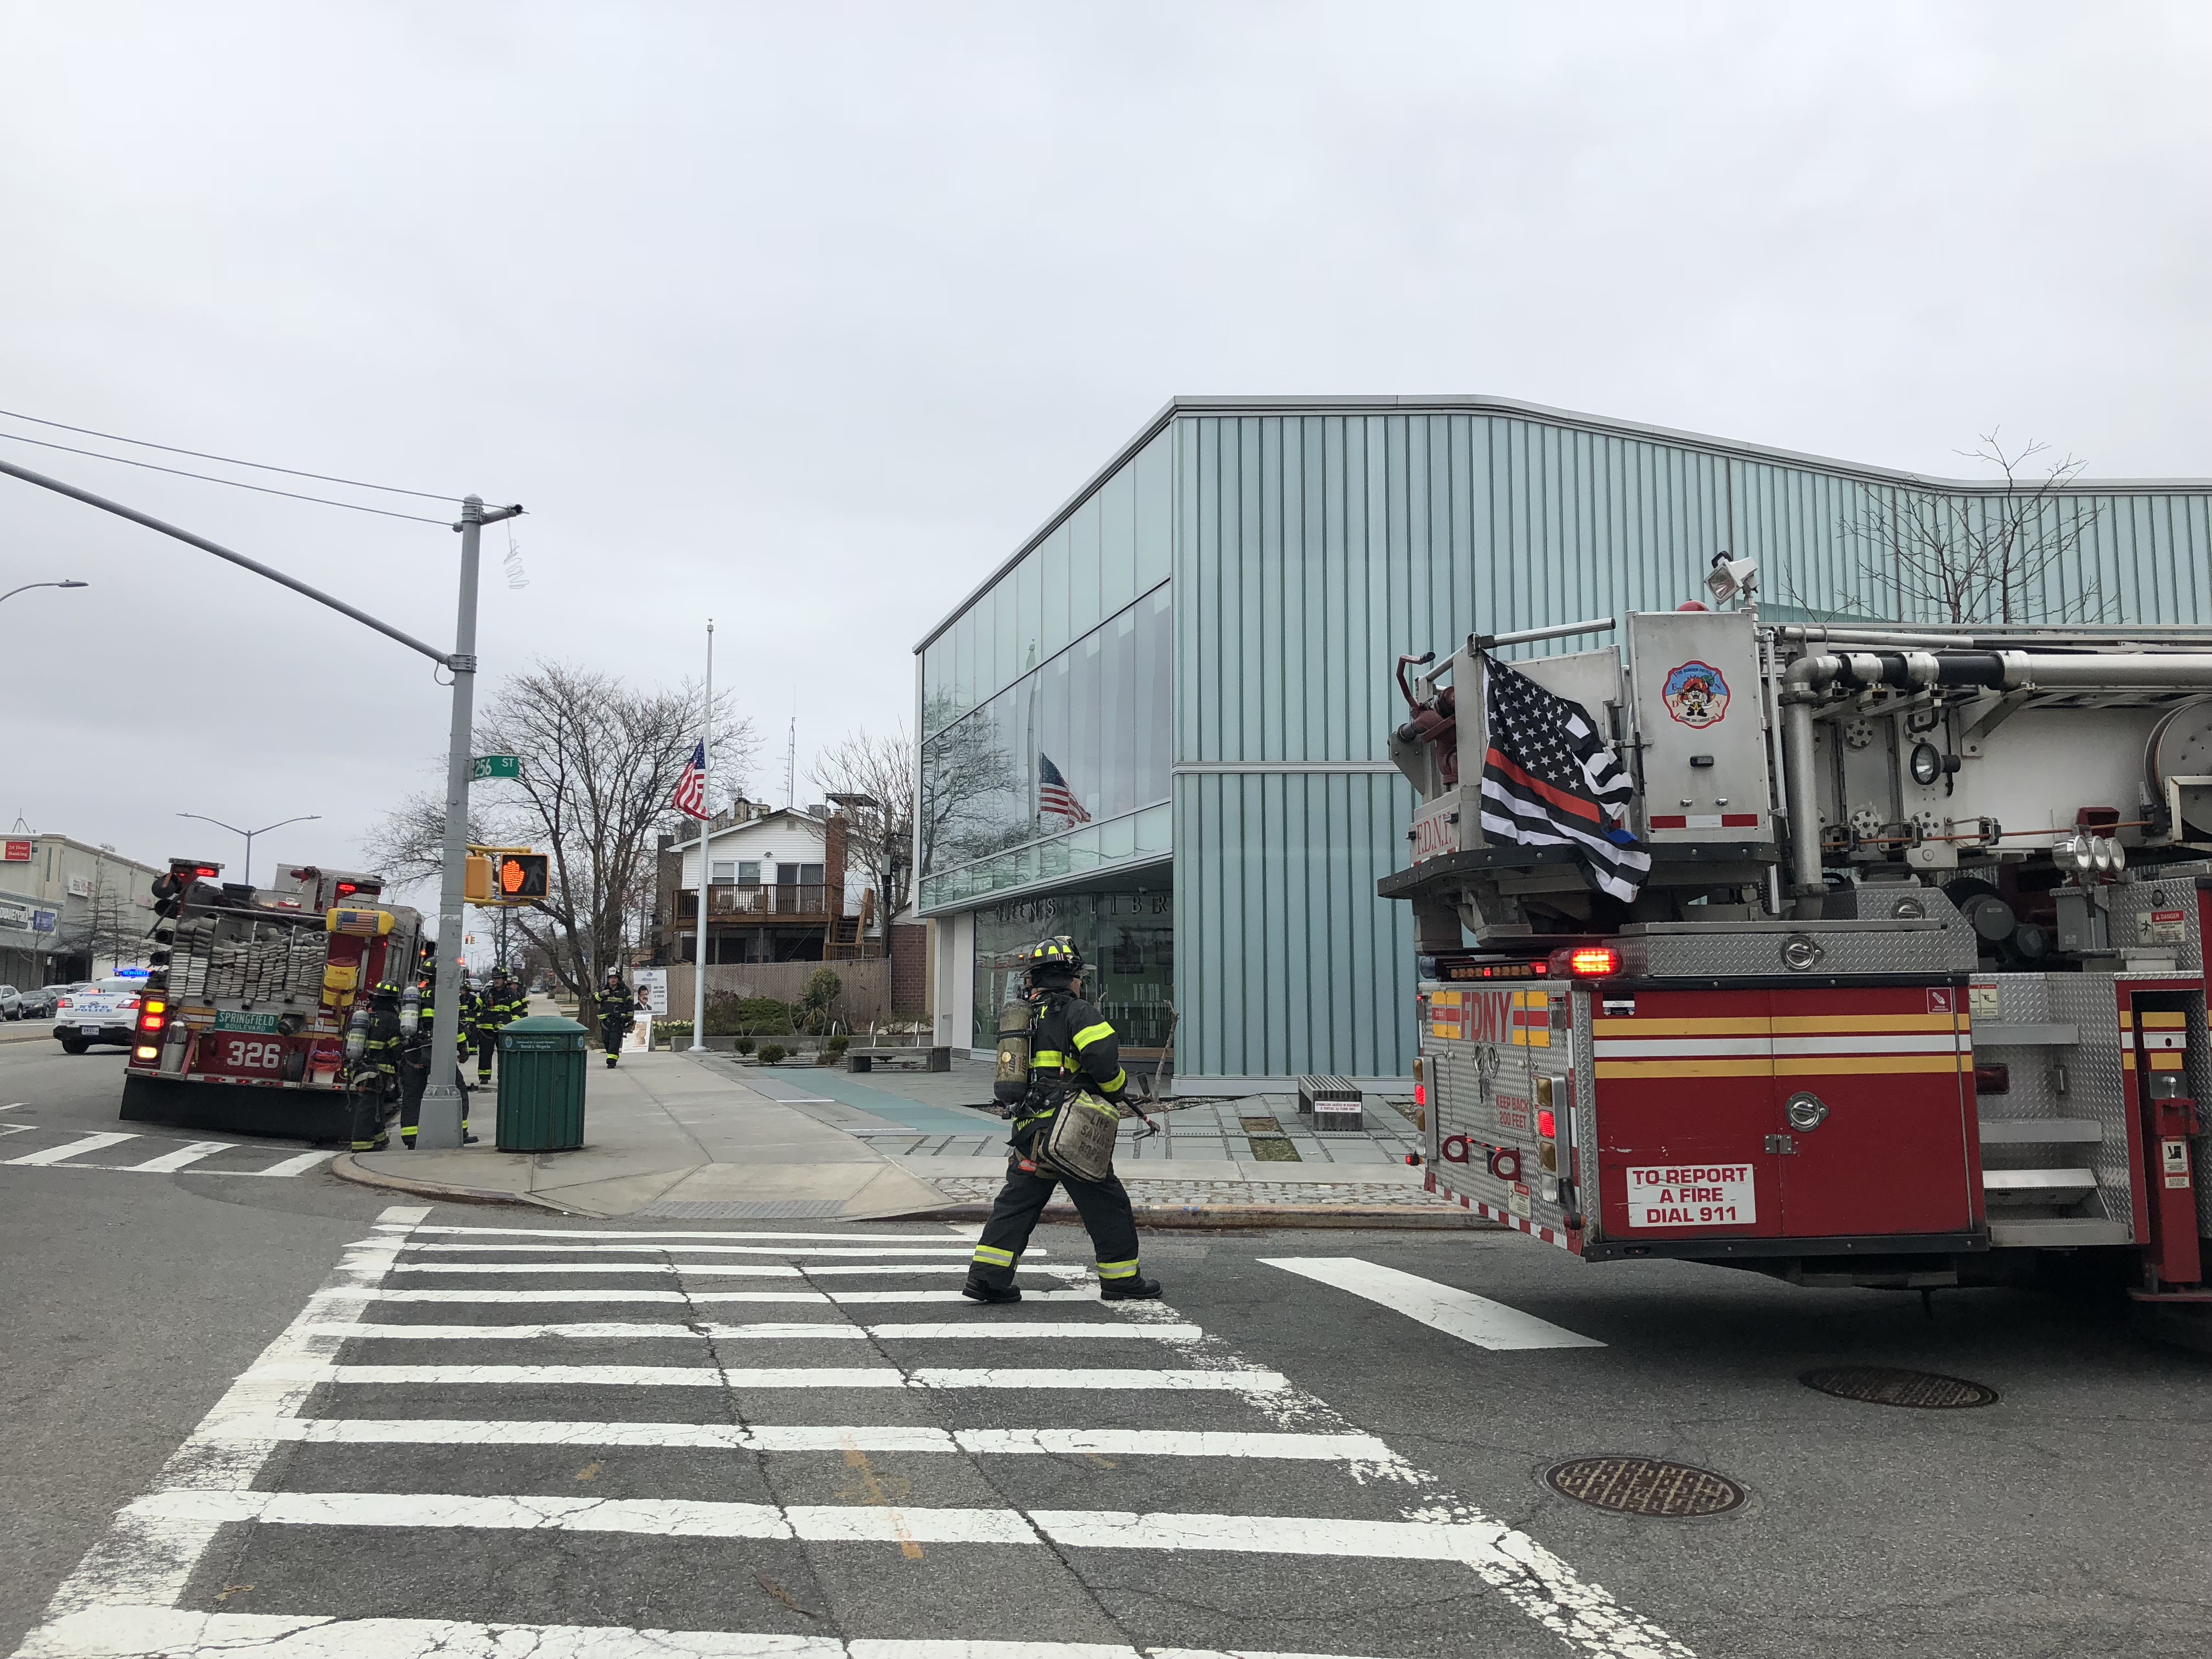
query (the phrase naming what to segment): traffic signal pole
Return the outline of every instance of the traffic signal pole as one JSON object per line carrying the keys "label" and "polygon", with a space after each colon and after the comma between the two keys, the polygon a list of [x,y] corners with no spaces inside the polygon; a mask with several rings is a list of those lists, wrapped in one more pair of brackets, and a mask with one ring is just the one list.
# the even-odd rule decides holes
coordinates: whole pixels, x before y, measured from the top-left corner
{"label": "traffic signal pole", "polygon": [[474,495],[465,498],[461,521],[455,526],[463,538],[454,652],[446,659],[453,677],[439,925],[440,939],[429,1077],[421,1103],[416,1145],[422,1149],[457,1148],[462,1145],[465,1100],[458,1055],[462,980],[465,969],[464,940],[465,882],[468,846],[468,796],[472,762],[473,695],[481,526],[514,516],[519,507],[486,509],[481,499]]}

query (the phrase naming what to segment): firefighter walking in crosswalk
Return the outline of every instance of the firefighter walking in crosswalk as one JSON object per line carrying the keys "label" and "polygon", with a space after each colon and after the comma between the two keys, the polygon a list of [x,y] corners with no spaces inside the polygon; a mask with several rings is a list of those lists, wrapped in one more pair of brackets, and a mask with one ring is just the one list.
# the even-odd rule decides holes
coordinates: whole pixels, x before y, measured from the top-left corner
{"label": "firefighter walking in crosswalk", "polygon": [[1118,1117],[1127,1085],[1113,1025],[1081,994],[1083,957],[1066,939],[1051,939],[1029,947],[1017,959],[1026,973],[1024,996],[1000,1021],[999,1098],[1013,1117],[1008,1176],[975,1248],[962,1295],[990,1304],[1021,1299],[1013,1281],[1019,1259],[1055,1186],[1064,1182],[1095,1249],[1103,1298],[1109,1301],[1158,1297],[1162,1286],[1139,1273],[1138,1237],[1129,1197],[1110,1167],[1110,1139],[1101,1176],[1080,1176],[1050,1156],[1054,1128],[1065,1114],[1090,1113],[1103,1126]]}

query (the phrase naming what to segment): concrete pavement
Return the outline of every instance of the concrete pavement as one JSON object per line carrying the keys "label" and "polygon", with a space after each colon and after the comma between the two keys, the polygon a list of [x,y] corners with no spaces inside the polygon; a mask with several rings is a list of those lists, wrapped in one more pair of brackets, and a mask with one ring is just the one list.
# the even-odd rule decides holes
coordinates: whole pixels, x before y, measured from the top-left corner
{"label": "concrete pavement", "polygon": [[[979,1218],[1004,1176],[1005,1122],[972,1103],[988,1098],[989,1066],[961,1060],[951,1074],[877,1073],[864,1080],[833,1068],[744,1066],[726,1055],[630,1054],[612,1072],[593,1059],[588,1075],[585,1147],[567,1152],[501,1153],[484,1106],[472,1123],[483,1143],[453,1152],[390,1151],[338,1158],[338,1176],[428,1198],[527,1203],[580,1215],[680,1219],[870,1219],[896,1216]],[[1185,1104],[1158,1115],[1158,1137],[1127,1124],[1117,1166],[1143,1220],[1165,1224],[1370,1224],[1461,1228],[1486,1224],[1425,1192],[1421,1170],[1403,1162],[1413,1129],[1378,1099],[1365,1134],[1318,1136],[1297,1124],[1287,1101],[1255,1096],[1241,1101]]]}

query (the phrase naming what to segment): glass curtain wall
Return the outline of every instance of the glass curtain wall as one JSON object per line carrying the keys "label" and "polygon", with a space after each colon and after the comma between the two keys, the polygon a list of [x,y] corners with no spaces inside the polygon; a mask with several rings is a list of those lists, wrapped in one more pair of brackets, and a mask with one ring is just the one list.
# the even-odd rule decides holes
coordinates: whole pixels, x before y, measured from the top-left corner
{"label": "glass curtain wall", "polygon": [[920,851],[922,907],[934,908],[1134,856],[1165,856],[1170,766],[1173,629],[1168,580],[1172,538],[1172,453],[1164,432],[1112,474],[923,649]]}
{"label": "glass curtain wall", "polygon": [[1159,1048],[1168,1041],[1174,982],[1173,893],[1164,870],[1158,889],[1064,893],[1004,902],[976,911],[973,1048],[982,1052],[995,1048],[999,1011],[1021,990],[1022,975],[1015,957],[1021,949],[1043,938],[1066,935],[1084,956],[1084,994],[1100,1007],[1126,1046]]}

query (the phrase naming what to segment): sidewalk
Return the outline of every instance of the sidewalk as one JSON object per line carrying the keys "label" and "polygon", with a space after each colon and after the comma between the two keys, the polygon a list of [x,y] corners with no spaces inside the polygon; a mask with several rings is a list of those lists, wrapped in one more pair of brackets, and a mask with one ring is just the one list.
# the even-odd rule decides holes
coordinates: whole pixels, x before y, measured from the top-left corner
{"label": "sidewalk", "polygon": [[[496,1152],[485,1095],[473,1126],[484,1142],[460,1151],[366,1153],[336,1159],[334,1174],[428,1196],[532,1203],[578,1214],[672,1219],[878,1219],[897,1215],[981,1221],[1004,1176],[1006,1124],[979,1105],[990,1098],[990,1065],[961,1060],[950,1074],[882,1071],[860,1078],[834,1068],[743,1066],[728,1056],[664,1053],[629,1056],[611,1073],[594,1060],[588,1076],[586,1147],[572,1152],[525,1154]],[[1370,1097],[1364,1133],[1318,1134],[1298,1122],[1291,1097],[1188,1103],[1154,1115],[1164,1133],[1140,1136],[1141,1123],[1126,1124],[1116,1165],[1142,1219],[1155,1224],[1338,1224],[1459,1227],[1485,1224],[1423,1190],[1423,1171],[1403,1162],[1419,1141],[1412,1124],[1380,1098]]]}

